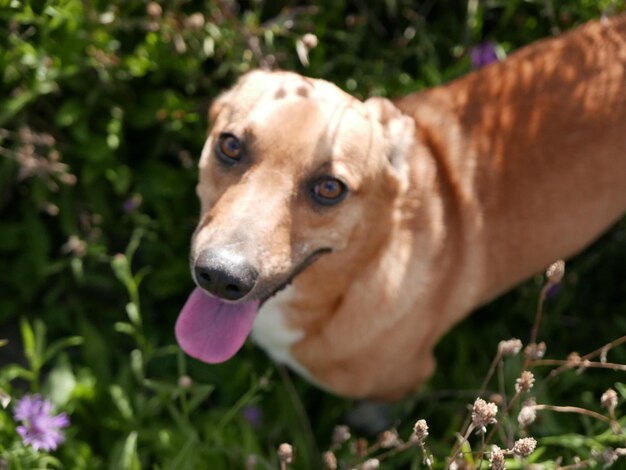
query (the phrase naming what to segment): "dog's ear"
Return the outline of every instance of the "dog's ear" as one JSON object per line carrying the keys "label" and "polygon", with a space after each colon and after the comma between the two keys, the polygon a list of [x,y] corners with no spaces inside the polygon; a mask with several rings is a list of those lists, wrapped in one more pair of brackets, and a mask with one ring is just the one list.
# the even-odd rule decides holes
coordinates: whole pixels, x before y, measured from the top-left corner
{"label": "dog's ear", "polygon": [[388,160],[395,169],[400,170],[404,168],[407,154],[414,145],[415,139],[415,123],[413,119],[400,111],[392,102],[387,99],[378,97],[374,97],[364,101],[373,119],[378,121],[382,126]]}

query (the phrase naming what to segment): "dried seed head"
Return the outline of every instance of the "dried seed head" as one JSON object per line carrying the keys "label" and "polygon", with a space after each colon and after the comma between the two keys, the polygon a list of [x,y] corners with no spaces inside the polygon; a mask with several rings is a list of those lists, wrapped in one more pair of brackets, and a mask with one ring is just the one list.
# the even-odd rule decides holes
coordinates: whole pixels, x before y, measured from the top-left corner
{"label": "dried seed head", "polygon": [[607,408],[610,412],[614,411],[618,403],[618,398],[617,393],[612,389],[610,388],[604,392],[601,397],[601,403],[603,407]]}
{"label": "dried seed head", "polygon": [[428,430],[428,426],[426,420],[421,419],[416,422],[414,426],[413,433],[414,439],[421,443],[429,435]]}
{"label": "dried seed head", "polygon": [[361,437],[351,444],[351,453],[360,458],[365,457],[368,453],[368,444],[367,440]]}
{"label": "dried seed head", "polygon": [[1,388],[0,389],[0,405],[3,409],[7,408],[11,401],[11,396]]}
{"label": "dried seed head", "polygon": [[307,33],[302,36],[302,41],[305,47],[310,50],[311,49],[315,48],[318,44],[318,39],[316,35],[311,33]]}
{"label": "dried seed head", "polygon": [[602,459],[604,463],[603,468],[608,468],[612,466],[618,459],[619,456],[615,450],[611,448],[607,448],[602,454]]}
{"label": "dried seed head", "polygon": [[473,405],[472,416],[472,423],[477,428],[477,432],[482,433],[486,433],[486,426],[497,422],[496,417],[498,407],[493,403],[488,403],[484,400],[480,398],[477,398]]}
{"label": "dried seed head", "polygon": [[521,427],[527,427],[535,421],[536,417],[535,403],[534,399],[524,403],[519,413],[517,420]]}
{"label": "dried seed head", "polygon": [[500,407],[504,403],[504,399],[502,395],[498,393],[493,393],[489,395],[488,399],[489,401],[494,403],[498,406]]}
{"label": "dried seed head", "polygon": [[189,376],[187,375],[183,375],[179,377],[178,382],[178,386],[183,389],[188,389],[192,386],[193,382],[193,379]]}
{"label": "dried seed head", "polygon": [[518,456],[522,457],[526,457],[530,455],[535,449],[537,443],[535,439],[531,437],[526,437],[528,438],[523,438],[516,441],[513,448],[513,453]]}
{"label": "dried seed head", "polygon": [[573,352],[569,354],[567,358],[567,362],[570,367],[578,366],[581,364],[582,360],[581,356],[576,352]]}
{"label": "dried seed head", "polygon": [[378,459],[372,458],[373,459],[369,459],[362,464],[360,468],[362,470],[374,470],[379,468],[380,467],[380,463]]}
{"label": "dried seed head", "polygon": [[538,344],[534,343],[527,345],[524,351],[526,357],[531,360],[536,360],[541,359],[544,357],[546,350],[546,345],[544,341]]}
{"label": "dried seed head", "polygon": [[185,19],[185,26],[193,30],[199,30],[204,27],[205,23],[205,19],[202,13],[197,12],[192,14]]}
{"label": "dried seed head", "polygon": [[512,338],[514,339],[505,340],[501,341],[498,345],[498,351],[501,356],[510,356],[518,354],[522,348],[522,342],[518,339]]}
{"label": "dried seed head", "polygon": [[251,454],[247,456],[246,460],[245,469],[248,470],[253,470],[257,467],[258,461],[257,455]]}
{"label": "dried seed head", "polygon": [[517,393],[529,391],[533,387],[534,381],[534,375],[529,371],[523,371],[520,377],[516,380],[515,389]]}
{"label": "dried seed head", "polygon": [[505,457],[503,451],[498,446],[494,445],[491,452],[489,459],[491,466],[491,470],[505,470]]}
{"label": "dried seed head", "polygon": [[162,7],[156,2],[150,2],[147,6],[147,12],[149,16],[154,17],[160,17],[162,13]]}
{"label": "dried seed head", "polygon": [[378,436],[378,443],[381,447],[386,449],[393,448],[400,446],[402,442],[399,437],[397,432],[394,428],[390,430],[386,430]]}
{"label": "dried seed head", "polygon": [[325,469],[330,470],[336,470],[337,468],[337,460],[335,455],[332,451],[328,451],[323,454],[323,460],[325,468]]}
{"label": "dried seed head", "polygon": [[277,452],[280,462],[288,464],[292,463],[293,459],[293,448],[290,444],[286,443],[282,443],[279,447]]}
{"label": "dried seed head", "polygon": [[565,269],[565,264],[563,260],[558,260],[549,266],[546,272],[546,276],[548,280],[548,283],[553,285],[558,284],[562,281],[564,275]]}
{"label": "dried seed head", "polygon": [[350,439],[351,436],[350,431],[348,426],[342,425],[336,425],[333,431],[332,442],[334,446],[339,446],[345,442]]}

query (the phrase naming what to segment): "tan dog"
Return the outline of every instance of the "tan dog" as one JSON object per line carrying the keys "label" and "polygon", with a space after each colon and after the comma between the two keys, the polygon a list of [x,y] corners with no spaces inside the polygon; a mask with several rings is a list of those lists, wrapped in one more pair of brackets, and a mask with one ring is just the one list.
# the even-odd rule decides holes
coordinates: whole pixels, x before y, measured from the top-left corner
{"label": "tan dog", "polygon": [[235,87],[218,98],[209,113],[213,125],[201,156],[198,191],[202,208],[191,251],[192,273],[198,285],[175,326],[179,343],[189,354],[207,362],[220,362],[235,354],[254,325],[253,338],[277,360],[289,364],[316,383],[343,396],[397,398],[421,384],[434,369],[432,349],[443,334],[470,311],[556,260],[576,253],[618,219],[626,209],[626,16],[595,22],[557,38],[541,41],[496,64],[440,87],[392,101],[376,98],[361,102],[329,83],[286,72],[252,72],[241,78]]}

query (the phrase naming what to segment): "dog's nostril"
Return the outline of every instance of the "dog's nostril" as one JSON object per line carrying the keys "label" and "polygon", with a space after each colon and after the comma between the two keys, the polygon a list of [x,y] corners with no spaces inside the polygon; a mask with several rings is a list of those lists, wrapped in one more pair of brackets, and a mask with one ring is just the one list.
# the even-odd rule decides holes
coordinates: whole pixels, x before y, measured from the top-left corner
{"label": "dog's nostril", "polygon": [[211,279],[210,275],[206,272],[203,272],[199,275],[201,279],[207,282],[210,282],[211,280]]}
{"label": "dog's nostril", "polygon": [[228,284],[225,288],[225,290],[227,294],[236,295],[240,294],[241,290],[239,286],[232,284]]}

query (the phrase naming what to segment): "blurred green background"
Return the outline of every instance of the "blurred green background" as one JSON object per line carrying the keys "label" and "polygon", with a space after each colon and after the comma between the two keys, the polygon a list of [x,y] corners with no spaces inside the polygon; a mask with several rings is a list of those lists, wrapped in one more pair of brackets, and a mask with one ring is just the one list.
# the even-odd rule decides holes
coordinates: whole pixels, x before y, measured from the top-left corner
{"label": "blurred green background", "polygon": [[[275,448],[285,440],[296,446],[296,468],[321,468],[320,455],[329,445],[333,428],[355,404],[323,393],[271,363],[259,350],[249,345],[229,363],[211,367],[183,357],[174,345],[173,324],[192,286],[188,270],[188,244],[199,211],[195,196],[196,164],[207,130],[207,111],[210,101],[241,74],[257,66],[286,69],[329,80],[357,96],[396,96],[443,83],[471,71],[471,48],[488,40],[502,53],[510,53],[524,45],[590,20],[625,10],[623,0],[466,0],[385,1],[345,0],[318,2],[274,1],[168,1],[164,2],[76,0],[42,1],[0,0],[0,337],[10,340],[0,351],[0,387],[18,396],[29,388],[55,394],[55,404],[70,413],[72,425],[53,465],[69,468],[276,468]],[[466,404],[472,401],[500,340],[514,336],[527,341],[543,276],[488,305],[454,329],[437,348],[438,372],[419,394],[393,407],[392,422],[407,430],[418,417],[428,419],[434,453],[446,456],[461,425]],[[548,301],[541,336],[548,344],[548,356],[562,358],[572,351],[589,352],[626,332],[626,223],[621,223],[569,265],[562,290]],[[621,378],[619,373],[593,371],[567,374],[537,392],[547,399],[597,408],[599,394]],[[81,336],[83,344],[52,352],[33,377],[33,353],[23,342],[27,318],[34,327],[34,336],[50,344],[62,337]],[[594,432],[593,424],[575,417],[549,417],[537,429],[536,437]],[[14,426],[6,416],[0,422],[0,449],[9,450]],[[572,455],[586,448],[568,441],[543,456]],[[422,463],[412,455],[388,461],[386,468],[404,468]],[[307,51],[301,40],[306,33],[316,35],[317,46]],[[626,353],[616,350],[611,360],[626,363]]]}

